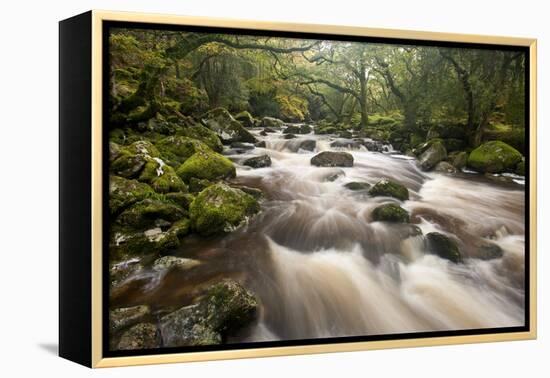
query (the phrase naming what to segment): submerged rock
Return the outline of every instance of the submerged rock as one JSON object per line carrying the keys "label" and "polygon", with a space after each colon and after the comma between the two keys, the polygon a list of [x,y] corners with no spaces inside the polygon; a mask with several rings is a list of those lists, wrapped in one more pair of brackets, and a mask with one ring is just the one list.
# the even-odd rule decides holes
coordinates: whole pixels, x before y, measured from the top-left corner
{"label": "submerged rock", "polygon": [[236,170],[232,162],[225,157],[217,153],[210,151],[199,151],[193,155],[188,159],[178,168],[176,172],[184,181],[188,181],[193,178],[212,180],[231,178],[236,176]]}
{"label": "submerged rock", "polygon": [[434,169],[436,172],[447,173],[451,174],[456,173],[456,168],[448,162],[442,161],[436,165]]}
{"label": "submerged rock", "polygon": [[266,148],[267,144],[266,146],[266,141],[260,141],[256,143],[255,146],[256,147],[262,148]]}
{"label": "submerged rock", "polygon": [[393,204],[385,204],[375,208],[372,213],[372,220],[375,221],[387,222],[398,223],[408,223],[410,219],[408,212],[400,206]]}
{"label": "submerged rock", "polygon": [[364,190],[368,190],[371,186],[371,185],[365,182],[350,182],[343,185],[348,189],[354,191]]}
{"label": "submerged rock", "polygon": [[201,262],[197,260],[192,259],[173,256],[164,256],[154,261],[153,266],[153,270],[160,271],[172,269],[176,269],[182,271],[189,270],[201,264]]}
{"label": "submerged rock", "polygon": [[483,260],[490,260],[499,258],[503,257],[503,251],[501,247],[497,244],[490,242],[486,242],[484,241],[477,246],[477,257]]}
{"label": "submerged rock", "polygon": [[143,322],[146,318],[150,316],[151,312],[149,306],[145,305],[141,305],[137,306],[122,308],[118,308],[114,309],[109,312],[109,328],[110,332],[115,333],[138,323]]}
{"label": "submerged rock", "polygon": [[483,144],[471,152],[468,159],[468,166],[482,173],[492,173],[513,172],[516,170],[517,166],[522,160],[522,155],[516,149],[505,143],[500,141],[492,141]]}
{"label": "submerged rock", "polygon": [[295,139],[296,137],[296,135],[292,134],[285,134],[284,137],[284,139]]}
{"label": "submerged rock", "polygon": [[316,141],[314,140],[303,140],[305,141],[301,141],[299,145],[299,149],[305,150],[308,151],[314,151],[316,147]]}
{"label": "submerged rock", "polygon": [[428,251],[439,256],[440,257],[451,261],[455,263],[459,263],[462,261],[462,257],[458,247],[455,241],[443,234],[436,232],[432,232],[425,235],[426,241],[426,247]]}
{"label": "submerged rock", "polygon": [[157,325],[150,323],[140,323],[130,328],[122,335],[118,344],[117,349],[122,350],[151,349],[160,347]]}
{"label": "submerged rock", "polygon": [[354,162],[353,156],[346,152],[342,152],[324,151],[311,158],[311,164],[315,166],[324,167],[352,167]]}
{"label": "submerged rock", "polygon": [[387,179],[383,179],[375,184],[369,191],[369,194],[374,197],[380,196],[384,196],[396,198],[402,201],[409,200],[409,193],[407,188],[403,185]]}
{"label": "submerged rock", "polygon": [[160,319],[160,327],[163,345],[171,347],[181,346],[220,344],[227,336],[249,325],[257,318],[258,303],[254,295],[238,283],[230,279],[226,279],[210,287],[206,295],[196,305],[186,306]]}
{"label": "submerged rock", "polygon": [[430,143],[429,147],[425,150],[419,158],[419,163],[422,170],[428,171],[435,167],[437,163],[443,160],[447,157],[447,152],[445,148],[442,143],[438,141],[433,141],[435,142]]}
{"label": "submerged rock", "polygon": [[255,198],[239,189],[232,188],[222,183],[218,183],[207,188],[198,194],[190,207],[190,217],[192,226],[200,235],[209,235],[226,232],[237,227],[249,217],[259,212],[260,206]]}
{"label": "submerged rock", "polygon": [[254,168],[259,168],[270,167],[272,162],[271,163],[271,158],[267,155],[262,155],[260,156],[254,157],[244,160],[242,164]]}

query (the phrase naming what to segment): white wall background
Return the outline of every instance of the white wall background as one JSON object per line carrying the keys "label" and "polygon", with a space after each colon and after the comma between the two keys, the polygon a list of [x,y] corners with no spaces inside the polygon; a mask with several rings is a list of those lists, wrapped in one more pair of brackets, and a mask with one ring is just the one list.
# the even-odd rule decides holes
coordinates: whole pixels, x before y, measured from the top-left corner
{"label": "white wall background", "polygon": [[[550,373],[550,338],[548,306],[549,280],[550,215],[549,178],[545,165],[550,160],[548,123],[549,118],[550,26],[545,1],[469,0],[441,1],[408,0],[360,1],[344,0],[321,1],[277,0],[268,1],[222,0],[150,0],[46,1],[6,0],[1,3],[0,40],[0,130],[1,178],[0,217],[1,221],[0,266],[0,375],[4,377],[33,376],[78,377],[82,376],[181,377],[301,377],[392,376],[423,377],[548,377]],[[335,24],[481,34],[535,37],[539,39],[539,200],[539,339],[535,341],[362,352],[141,367],[91,371],[56,357],[57,331],[57,270],[58,174],[57,170],[58,132],[57,119],[58,21],[92,8],[277,21]]]}

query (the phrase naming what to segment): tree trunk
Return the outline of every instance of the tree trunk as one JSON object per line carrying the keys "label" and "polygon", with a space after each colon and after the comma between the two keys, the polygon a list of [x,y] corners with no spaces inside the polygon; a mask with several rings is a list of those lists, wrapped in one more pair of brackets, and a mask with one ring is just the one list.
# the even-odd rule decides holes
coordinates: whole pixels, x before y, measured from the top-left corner
{"label": "tree trunk", "polygon": [[361,64],[360,75],[359,79],[360,85],[360,98],[359,103],[360,101],[361,121],[361,128],[366,128],[368,124],[368,117],[367,94],[367,85],[368,77],[365,76],[366,70],[364,64]]}

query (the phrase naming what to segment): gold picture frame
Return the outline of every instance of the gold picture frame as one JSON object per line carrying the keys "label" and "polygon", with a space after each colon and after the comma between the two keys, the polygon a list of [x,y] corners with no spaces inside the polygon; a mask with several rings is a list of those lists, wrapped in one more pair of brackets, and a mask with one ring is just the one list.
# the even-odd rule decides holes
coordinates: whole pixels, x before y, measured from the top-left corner
{"label": "gold picture frame", "polygon": [[[66,269],[89,270],[90,284],[90,294],[82,294],[89,303],[90,317],[84,321],[91,321],[85,333],[89,331],[89,358],[73,355],[68,349],[74,347],[70,333],[76,331],[76,326],[66,331],[60,329],[60,355],[95,368],[151,364],[290,355],[443,345],[535,339],[537,335],[536,259],[537,185],[536,153],[537,39],[417,31],[329,25],[283,23],[153,14],[116,12],[94,10],[85,14],[86,21],[84,29],[89,27],[90,45],[90,94],[89,112],[90,126],[85,136],[90,142],[90,161],[89,174],[91,186],[89,236],[90,245],[80,247],[89,251],[88,265],[76,267],[71,259],[62,250],[60,260],[62,276]],[[104,101],[102,84],[104,43],[103,24],[107,21],[228,28],[248,30],[275,31],[400,39],[413,40],[501,45],[526,47],[529,51],[529,131],[530,135],[529,158],[529,220],[529,233],[526,237],[529,241],[529,292],[525,294],[529,299],[529,330],[524,332],[501,333],[356,342],[254,348],[114,357],[104,357],[103,320],[103,225],[103,157],[104,152],[102,123]],[[68,311],[69,304],[60,302],[60,325],[63,329],[75,314]],[[63,276],[60,283],[61,296],[68,295],[65,289],[70,283],[70,276]],[[61,98],[60,113],[67,106]]]}

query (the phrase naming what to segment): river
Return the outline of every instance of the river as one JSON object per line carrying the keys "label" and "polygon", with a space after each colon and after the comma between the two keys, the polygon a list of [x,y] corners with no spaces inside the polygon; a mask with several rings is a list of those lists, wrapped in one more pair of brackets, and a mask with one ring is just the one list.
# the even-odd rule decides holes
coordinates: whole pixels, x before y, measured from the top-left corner
{"label": "river", "polygon": [[[307,134],[286,141],[280,131],[262,136],[259,129],[252,129],[255,136],[266,143],[266,147],[247,150],[226,149],[225,154],[238,165],[235,184],[258,188],[265,192],[261,213],[231,234],[206,240],[192,235],[186,239],[176,254],[200,259],[204,263],[186,274],[144,274],[131,285],[112,293],[112,303],[127,305],[145,303],[166,307],[187,305],[200,289],[222,277],[231,276],[242,282],[258,296],[261,306],[258,323],[228,341],[238,342],[301,339],[430,331],[520,326],[524,324],[525,191],[521,177],[507,183],[500,183],[467,171],[452,175],[419,171],[415,159],[392,152],[371,152],[362,146],[330,148],[335,136]],[[411,221],[425,233],[436,231],[455,238],[465,259],[463,264],[456,264],[426,252],[422,235],[415,237],[410,225],[370,222],[370,213],[378,204],[397,201],[386,197],[370,197],[366,191],[352,191],[343,186],[348,182],[359,181],[374,184],[382,178],[395,180],[409,188],[410,200],[399,204],[411,214]],[[324,168],[312,166],[309,161],[317,152],[327,150],[348,151],[354,156],[354,166],[349,168]],[[489,240],[503,249],[503,257],[490,260],[476,258],[476,246]],[[272,161],[271,167],[254,169],[241,165],[243,159],[268,153]],[[298,147],[305,140],[315,140],[315,151],[302,150]]]}

